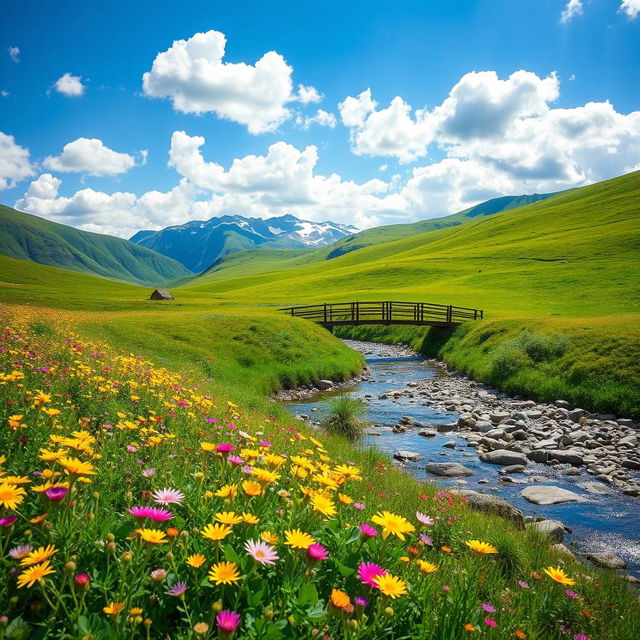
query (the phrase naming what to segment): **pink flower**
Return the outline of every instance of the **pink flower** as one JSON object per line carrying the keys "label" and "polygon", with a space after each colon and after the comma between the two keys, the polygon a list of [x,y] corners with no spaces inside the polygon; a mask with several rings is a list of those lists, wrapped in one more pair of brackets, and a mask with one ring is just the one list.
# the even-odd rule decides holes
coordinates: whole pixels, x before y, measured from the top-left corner
{"label": "pink flower", "polygon": [[168,510],[160,508],[147,506],[134,506],[129,509],[129,513],[135,517],[143,519],[148,518],[156,522],[160,522],[169,520],[173,518],[173,514]]}
{"label": "pink flower", "polygon": [[365,598],[358,596],[354,598],[354,601],[356,606],[365,608],[368,604],[368,600]]}
{"label": "pink flower", "polygon": [[235,446],[231,444],[225,443],[223,443],[216,446],[216,453],[228,454],[229,453],[235,450]]}
{"label": "pink flower", "polygon": [[32,545],[29,544],[25,545],[19,546],[12,548],[9,552],[9,556],[13,559],[21,559],[30,553],[33,549]]}
{"label": "pink flower", "polygon": [[137,452],[137,447],[136,447],[133,445],[127,445],[126,449],[128,450],[126,451],[133,453],[133,452]]}
{"label": "pink flower", "polygon": [[490,628],[494,628],[497,627],[497,624],[495,620],[489,617],[486,617],[484,621],[486,625],[490,627]]}
{"label": "pink flower", "polygon": [[416,517],[419,522],[423,525],[427,526],[431,526],[434,524],[434,520],[430,517],[419,511],[416,511]]}
{"label": "pink flower", "polygon": [[518,584],[521,588],[528,589],[529,587],[529,586],[527,582],[520,580],[519,582],[518,580]]}
{"label": "pink flower", "polygon": [[377,536],[379,532],[375,528],[370,525],[366,523],[362,523],[360,526],[361,536],[365,539]]}
{"label": "pink flower", "polygon": [[233,455],[229,455],[227,458],[227,461],[235,465],[240,465],[244,464],[244,460],[241,457]]}
{"label": "pink flower", "polygon": [[386,575],[387,572],[380,566],[374,563],[360,563],[358,570],[358,576],[362,583],[372,587],[378,588],[374,580],[377,576]]}
{"label": "pink flower", "polygon": [[157,504],[162,504],[166,505],[173,504],[181,504],[184,499],[184,494],[180,491],[176,489],[165,488],[160,490],[156,490],[152,495],[154,500]]}
{"label": "pink flower", "polygon": [[65,487],[59,486],[49,487],[45,492],[46,497],[53,502],[58,502],[64,499],[68,493],[68,489]]}
{"label": "pink flower", "polygon": [[494,607],[487,603],[483,603],[482,606],[482,608],[485,612],[489,613],[493,613],[497,610]]}
{"label": "pink flower", "polygon": [[9,516],[0,517],[0,527],[9,527],[13,525],[17,520],[16,516],[9,515]]}
{"label": "pink flower", "polygon": [[154,476],[156,472],[157,471],[153,468],[149,468],[142,471],[142,475],[146,478],[150,478]]}
{"label": "pink flower", "polygon": [[74,581],[76,585],[82,589],[86,589],[90,583],[90,578],[89,574],[85,573],[79,573],[74,576]]}
{"label": "pink flower", "polygon": [[574,640],[590,640],[589,637],[584,634],[580,633],[573,635]]}
{"label": "pink flower", "polygon": [[150,574],[150,577],[155,581],[159,582],[163,581],[167,574],[167,571],[163,569],[155,569],[157,570],[153,570]]}
{"label": "pink flower", "polygon": [[328,554],[327,549],[320,544],[315,543],[310,545],[307,549],[307,553],[308,559],[314,562],[328,559]]}
{"label": "pink flower", "polygon": [[569,589],[565,590],[565,592],[568,597],[572,599],[579,599],[579,595]]}
{"label": "pink flower", "polygon": [[361,503],[353,503],[353,507],[358,510],[363,510],[365,509],[365,505]]}
{"label": "pink flower", "polygon": [[264,440],[260,440],[260,447],[270,448],[272,446],[270,442]]}
{"label": "pink flower", "polygon": [[258,563],[264,565],[274,565],[279,558],[278,554],[274,548],[265,542],[261,541],[250,541],[245,542],[245,549],[250,556]]}
{"label": "pink flower", "polygon": [[240,620],[240,616],[238,613],[227,610],[221,610],[216,617],[216,623],[218,627],[222,632],[229,633],[233,632],[239,626]]}
{"label": "pink flower", "polygon": [[433,546],[433,542],[432,537],[425,534],[420,534],[420,541],[426,546]]}
{"label": "pink flower", "polygon": [[185,582],[178,582],[170,588],[167,594],[176,597],[183,596],[187,589],[187,586]]}
{"label": "pink flower", "polygon": [[450,586],[448,585],[443,585],[442,587],[443,591],[448,592],[450,591]]}

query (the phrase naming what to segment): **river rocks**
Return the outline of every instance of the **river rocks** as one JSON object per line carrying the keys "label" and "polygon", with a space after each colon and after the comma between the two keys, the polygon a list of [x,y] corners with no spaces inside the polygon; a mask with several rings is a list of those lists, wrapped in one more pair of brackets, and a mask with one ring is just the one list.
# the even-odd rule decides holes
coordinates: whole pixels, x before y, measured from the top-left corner
{"label": "river rocks", "polygon": [[476,510],[496,514],[515,523],[518,528],[524,529],[525,522],[523,513],[518,509],[505,500],[498,497],[470,490],[457,490],[456,493],[466,499],[470,507]]}
{"label": "river rocks", "polygon": [[532,503],[540,505],[545,505],[558,504],[568,502],[583,502],[588,500],[571,491],[558,487],[550,485],[529,486],[521,491],[521,495],[527,500]]}
{"label": "river rocks", "polygon": [[570,421],[575,422],[579,422],[581,418],[585,416],[586,415],[586,411],[582,409],[578,408],[568,412],[567,416]]}
{"label": "river rocks", "polygon": [[444,448],[448,448],[453,449],[456,447],[456,441],[452,440],[450,441],[448,441],[442,445]]}
{"label": "river rocks", "polygon": [[457,463],[431,463],[426,465],[426,471],[434,475],[445,477],[468,477],[473,475],[473,471],[462,465]]}
{"label": "river rocks", "polygon": [[623,570],[627,568],[627,563],[619,557],[611,553],[595,553],[591,552],[585,554],[585,558],[599,565],[610,569],[619,570]]}
{"label": "river rocks", "polygon": [[600,495],[610,495],[615,492],[608,486],[599,482],[587,481],[578,483],[581,488],[589,493]]}
{"label": "river rocks", "polygon": [[554,542],[559,543],[563,540],[565,533],[565,527],[563,523],[558,520],[544,520],[537,522],[533,522],[530,526],[545,534],[551,538]]}
{"label": "river rocks", "polygon": [[503,475],[505,474],[520,473],[524,473],[525,469],[525,465],[514,464],[516,465],[509,465],[499,470],[499,474]]}
{"label": "river rocks", "polygon": [[526,455],[505,449],[500,449],[491,451],[481,455],[480,459],[485,462],[500,465],[526,465],[528,461]]}
{"label": "river rocks", "polygon": [[434,429],[424,429],[420,431],[417,434],[423,437],[429,438],[434,437],[438,435],[438,431]]}
{"label": "river rocks", "polygon": [[395,459],[403,462],[407,461],[408,462],[417,462],[423,459],[423,455],[415,452],[401,450],[394,453],[393,456]]}
{"label": "river rocks", "polygon": [[333,381],[325,379],[323,379],[318,381],[317,385],[318,389],[325,391],[327,390],[331,390],[332,389],[334,385]]}
{"label": "river rocks", "polygon": [[577,561],[576,555],[567,547],[563,544],[558,543],[551,546],[552,550],[566,557],[566,559],[573,561]]}

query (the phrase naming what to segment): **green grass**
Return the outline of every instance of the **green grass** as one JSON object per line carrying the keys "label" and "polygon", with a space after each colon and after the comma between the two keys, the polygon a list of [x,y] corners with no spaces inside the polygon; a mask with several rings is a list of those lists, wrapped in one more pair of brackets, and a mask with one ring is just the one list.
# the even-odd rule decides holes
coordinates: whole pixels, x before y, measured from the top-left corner
{"label": "green grass", "polygon": [[156,286],[188,276],[190,272],[177,261],[123,239],[79,230],[68,226],[51,222],[40,217],[19,212],[0,204],[0,254],[44,264],[125,281]]}

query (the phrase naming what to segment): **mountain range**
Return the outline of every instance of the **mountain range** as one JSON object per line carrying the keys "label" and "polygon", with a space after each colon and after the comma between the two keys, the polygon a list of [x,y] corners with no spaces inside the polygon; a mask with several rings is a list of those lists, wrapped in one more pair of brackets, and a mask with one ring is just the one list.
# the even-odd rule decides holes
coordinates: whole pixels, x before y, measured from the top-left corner
{"label": "mountain range", "polygon": [[355,227],[327,221],[323,222],[313,222],[299,219],[291,214],[266,219],[250,218],[239,215],[229,215],[211,218],[207,221],[191,221],[181,225],[168,227],[158,231],[141,230],[130,238],[132,242],[177,260],[191,271],[198,273],[208,268],[221,257],[239,251],[258,248],[304,249],[324,247],[358,231]]}

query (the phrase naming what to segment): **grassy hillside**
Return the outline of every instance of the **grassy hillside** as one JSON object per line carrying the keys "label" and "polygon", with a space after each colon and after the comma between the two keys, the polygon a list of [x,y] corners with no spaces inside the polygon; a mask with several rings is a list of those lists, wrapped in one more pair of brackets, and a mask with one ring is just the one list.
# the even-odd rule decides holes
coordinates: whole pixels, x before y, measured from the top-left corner
{"label": "grassy hillside", "polygon": [[177,261],[123,239],[105,235],[87,232],[49,221],[39,217],[19,212],[0,204],[0,254],[34,262],[141,284],[158,285],[187,276],[191,273]]}

